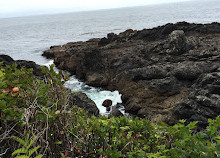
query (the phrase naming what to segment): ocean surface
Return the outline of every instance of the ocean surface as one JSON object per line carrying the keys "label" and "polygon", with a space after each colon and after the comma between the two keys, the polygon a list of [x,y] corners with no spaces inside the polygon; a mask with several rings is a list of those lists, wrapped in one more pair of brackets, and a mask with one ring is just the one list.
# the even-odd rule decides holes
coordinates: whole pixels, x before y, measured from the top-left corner
{"label": "ocean surface", "polygon": [[[118,9],[71,13],[50,15],[10,18],[4,18],[0,19],[0,54],[6,54],[17,60],[19,59],[26,60],[31,60],[41,65],[47,65],[53,61],[48,60],[41,56],[42,52],[53,45],[61,45],[68,42],[79,41],[85,41],[91,38],[106,37],[107,34],[111,32],[118,33],[130,28],[140,30],[146,28],[150,28],[169,23],[173,23],[183,21],[197,23],[203,23],[220,22],[220,0],[198,0],[194,1],[167,4],[153,5]],[[73,76],[70,81],[65,84],[75,91],[83,91],[93,100],[94,100],[102,113],[106,113],[105,109],[100,104],[106,99],[112,99],[114,104],[121,103],[121,96],[118,91],[112,92],[102,90],[98,88],[90,87],[79,81]]]}

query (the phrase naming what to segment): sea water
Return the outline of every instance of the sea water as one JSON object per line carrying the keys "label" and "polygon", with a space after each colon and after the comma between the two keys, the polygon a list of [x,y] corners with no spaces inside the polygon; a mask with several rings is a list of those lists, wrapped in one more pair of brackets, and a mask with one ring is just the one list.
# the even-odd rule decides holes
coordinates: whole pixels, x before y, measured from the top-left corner
{"label": "sea water", "polygon": [[[41,65],[48,65],[52,63],[52,61],[48,60],[41,56],[43,51],[49,49],[50,46],[55,45],[61,45],[68,42],[79,41],[85,41],[91,38],[97,38],[106,37],[107,33],[113,32],[118,33],[130,28],[139,30],[141,29],[154,27],[168,23],[173,23],[183,21],[197,23],[203,23],[220,22],[220,0],[196,0],[194,1],[184,2],[168,4],[152,5],[147,6],[97,11],[60,14],[53,15],[33,16],[28,17],[6,18],[0,19],[0,54],[5,54],[9,55],[16,60],[20,59],[25,60],[31,60]],[[65,84],[74,91],[83,91],[96,103],[102,114],[106,113],[105,108],[101,106],[102,102],[106,99],[110,99],[113,100],[113,104],[121,103],[121,94],[117,91],[110,92],[97,88],[91,87],[78,80],[73,75],[70,80]]]}

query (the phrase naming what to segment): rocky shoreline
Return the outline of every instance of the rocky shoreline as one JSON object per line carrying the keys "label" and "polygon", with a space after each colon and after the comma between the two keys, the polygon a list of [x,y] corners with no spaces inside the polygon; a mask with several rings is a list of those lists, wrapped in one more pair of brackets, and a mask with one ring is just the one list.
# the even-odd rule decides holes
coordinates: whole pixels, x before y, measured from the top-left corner
{"label": "rocky shoreline", "polygon": [[117,35],[113,33],[108,34],[107,37],[99,39],[91,39],[85,42],[74,42],[68,43],[62,46],[53,46],[44,52],[43,56],[54,60],[55,65],[60,69],[66,70],[83,80],[89,85],[93,86],[102,87],[111,90],[117,90],[121,93],[126,112],[136,115],[140,117],[145,117],[155,121],[163,121],[169,124],[173,124],[179,119],[187,119],[187,121],[199,121],[200,126],[206,126],[208,118],[214,118],[220,114],[220,23],[202,24],[198,24],[183,22],[174,24],[168,24],[151,29],[145,29],[140,31],[132,30],[127,30]]}

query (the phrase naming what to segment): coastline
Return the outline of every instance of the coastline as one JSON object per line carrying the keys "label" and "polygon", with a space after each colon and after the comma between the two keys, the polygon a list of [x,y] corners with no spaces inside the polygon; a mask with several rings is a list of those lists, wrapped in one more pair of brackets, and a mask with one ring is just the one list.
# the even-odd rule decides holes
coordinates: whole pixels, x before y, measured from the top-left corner
{"label": "coastline", "polygon": [[[199,125],[203,127],[207,125],[208,118],[215,118],[218,114],[218,104],[219,100],[215,91],[216,87],[215,83],[209,83],[211,79],[217,82],[219,78],[219,43],[220,23],[202,24],[198,24],[183,22],[174,24],[168,24],[150,29],[145,29],[138,31],[129,29],[119,34],[109,33],[106,38],[96,39],[92,39],[85,42],[71,42],[61,46],[54,46],[50,49],[44,52],[43,56],[54,59],[55,65],[60,69],[66,70],[83,80],[89,85],[105,88],[111,90],[117,90],[121,93],[126,112],[142,117],[146,117],[152,120],[159,121],[163,121],[169,124],[173,124],[179,119],[186,119],[189,121],[200,121]],[[203,79],[211,85],[206,84],[201,86]],[[206,78],[211,75],[213,78]],[[207,88],[208,92],[204,92]],[[209,105],[206,105],[208,101]]]}

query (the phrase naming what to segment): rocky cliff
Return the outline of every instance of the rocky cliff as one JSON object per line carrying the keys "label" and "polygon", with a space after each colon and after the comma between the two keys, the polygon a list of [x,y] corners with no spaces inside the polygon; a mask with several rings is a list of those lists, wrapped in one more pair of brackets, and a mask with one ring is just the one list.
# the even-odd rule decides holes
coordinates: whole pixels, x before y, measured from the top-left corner
{"label": "rocky cliff", "polygon": [[206,126],[208,118],[213,118],[220,114],[220,23],[202,24],[194,24],[183,22],[174,24],[168,24],[151,29],[145,29],[140,31],[132,30],[127,30],[119,34],[109,33],[106,38],[96,39],[91,39],[85,42],[73,42],[60,46],[53,46],[48,50],[43,53],[43,56],[54,59],[54,62],[59,69],[67,70],[90,85],[94,86],[103,87],[110,90],[119,90],[122,94],[126,112],[134,114],[141,117],[145,117],[157,121],[163,121],[171,124],[175,123],[177,119],[186,119],[190,121],[198,120],[200,126]]}

